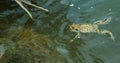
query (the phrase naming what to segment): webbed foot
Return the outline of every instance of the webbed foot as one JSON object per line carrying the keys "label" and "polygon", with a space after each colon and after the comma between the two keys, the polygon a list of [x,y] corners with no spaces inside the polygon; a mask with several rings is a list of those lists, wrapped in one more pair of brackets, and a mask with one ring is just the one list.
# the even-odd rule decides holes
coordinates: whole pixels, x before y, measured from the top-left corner
{"label": "webbed foot", "polygon": [[115,38],[111,32],[107,30],[101,30],[97,33],[103,34],[107,34],[113,41]]}
{"label": "webbed foot", "polygon": [[107,24],[111,21],[111,17],[107,17],[102,20],[97,21],[92,24],[95,24],[99,25],[103,24]]}
{"label": "webbed foot", "polygon": [[74,38],[69,41],[72,42],[76,39],[80,38],[80,33],[77,33],[77,34]]}

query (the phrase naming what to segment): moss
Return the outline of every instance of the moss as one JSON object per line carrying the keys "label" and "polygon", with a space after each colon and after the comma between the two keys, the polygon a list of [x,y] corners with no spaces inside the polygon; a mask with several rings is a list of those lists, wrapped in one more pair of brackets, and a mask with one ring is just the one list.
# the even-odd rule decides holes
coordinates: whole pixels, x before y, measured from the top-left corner
{"label": "moss", "polygon": [[63,57],[58,54],[57,51],[56,51],[48,45],[52,45],[52,41],[50,40],[48,36],[40,34],[37,33],[29,30],[21,29],[19,30],[10,32],[8,37],[6,38],[2,38],[0,39],[0,43],[5,45],[6,50],[5,53],[1,59],[1,62],[0,63],[2,62],[3,63],[56,63],[61,62],[62,59],[63,61]]}

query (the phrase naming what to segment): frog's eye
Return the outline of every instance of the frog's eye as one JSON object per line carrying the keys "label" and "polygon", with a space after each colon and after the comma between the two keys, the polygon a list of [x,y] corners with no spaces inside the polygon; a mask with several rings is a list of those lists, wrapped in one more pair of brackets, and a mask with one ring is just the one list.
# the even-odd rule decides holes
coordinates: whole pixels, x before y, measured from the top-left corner
{"label": "frog's eye", "polygon": [[70,27],[73,29],[75,29],[75,27]]}
{"label": "frog's eye", "polygon": [[78,29],[74,27],[70,27],[73,29],[77,31],[78,31]]}

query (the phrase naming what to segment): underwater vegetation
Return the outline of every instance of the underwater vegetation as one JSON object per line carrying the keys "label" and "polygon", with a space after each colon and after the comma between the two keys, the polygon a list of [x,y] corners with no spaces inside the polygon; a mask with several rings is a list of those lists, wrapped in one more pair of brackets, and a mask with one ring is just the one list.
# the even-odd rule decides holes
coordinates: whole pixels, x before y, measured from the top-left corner
{"label": "underwater vegetation", "polygon": [[35,32],[28,30],[24,29],[20,29],[20,30],[9,32],[11,33],[7,35],[10,35],[5,38],[1,38],[0,40],[0,44],[4,45],[4,49],[5,51],[1,58],[0,59],[0,63],[56,63],[61,62],[62,59],[63,61],[63,57],[58,54],[57,51],[53,50],[49,45],[53,43],[52,42],[49,38],[50,37],[40,34],[39,34]]}
{"label": "underwater vegetation", "polygon": [[[1,9],[0,12],[1,12],[0,17],[0,63],[58,63],[62,62],[60,63],[66,62],[66,61],[63,56],[61,56],[53,47],[55,46],[52,46],[53,42],[48,35],[43,34],[39,33],[38,33],[32,29],[31,28],[33,23],[34,25],[34,22],[28,19],[30,18],[27,16],[28,18],[27,18],[22,14],[26,14],[25,13],[20,11],[19,9],[19,5],[17,5],[16,5],[15,1],[19,2],[20,4],[22,0],[15,0],[14,3],[12,0],[12,2],[10,1],[0,1],[1,5],[2,3],[3,5],[2,7],[6,6],[6,8],[5,9]],[[26,19],[18,20],[20,19],[17,19],[22,17]],[[26,11],[29,15],[30,15],[30,12]],[[8,2],[10,3],[8,4],[7,2]],[[22,6],[21,4],[20,5]]]}

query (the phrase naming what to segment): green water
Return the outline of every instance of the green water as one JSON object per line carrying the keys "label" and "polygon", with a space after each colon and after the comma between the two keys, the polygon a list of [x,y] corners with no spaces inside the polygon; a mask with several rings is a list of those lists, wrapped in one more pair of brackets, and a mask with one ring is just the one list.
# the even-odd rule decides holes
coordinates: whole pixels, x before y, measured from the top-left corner
{"label": "green water", "polygon": [[[21,28],[32,30],[38,33],[38,34],[42,34],[44,36],[49,36],[49,38],[45,38],[50,40],[50,43],[46,44],[44,44],[46,47],[45,49],[56,51],[47,55],[46,53],[44,53],[45,59],[46,60],[41,60],[38,62],[36,63],[45,63],[44,61],[46,61],[46,63],[118,63],[120,62],[120,49],[119,51],[120,45],[120,38],[119,33],[120,35],[120,28],[119,30],[120,24],[120,13],[119,15],[120,9],[119,10],[120,3],[119,5],[120,1],[118,0],[35,0],[37,1],[36,4],[43,7],[48,9],[49,11],[49,13],[47,13],[43,11],[38,10],[32,7],[27,6],[28,10],[30,11],[33,16],[34,19],[32,21],[29,17],[24,11],[25,10],[21,9],[14,1],[12,4],[4,4],[0,5],[1,8],[4,8],[2,9],[0,9],[0,35],[1,39],[7,35],[7,31],[8,32]],[[73,23],[92,23],[98,20],[104,19],[106,17],[110,17],[112,18],[110,23],[105,25],[101,25],[100,28],[101,29],[106,29],[111,31],[115,37],[115,41],[111,40],[107,35],[103,34],[103,35],[95,33],[93,33],[81,34],[81,38],[80,39],[76,39],[74,42],[70,43],[70,40],[77,34],[69,30],[69,26]],[[33,56],[33,58],[31,53],[30,55],[31,57],[26,59],[27,60],[22,59],[22,56],[19,56],[23,54],[23,56],[25,59],[24,55],[27,53],[22,53],[17,55],[17,59],[13,56],[9,56],[12,57],[5,62],[8,63],[35,63],[34,59],[32,62],[31,58],[32,59],[37,56]],[[0,49],[4,49],[2,43],[1,44]],[[18,59],[21,62],[17,62]],[[41,48],[43,46],[44,49],[44,46],[42,44]],[[3,61],[1,60],[0,60],[1,63]],[[33,53],[33,55],[35,54],[37,53]],[[38,55],[40,54],[42,53],[38,53]],[[6,54],[4,58],[5,58],[7,54]],[[20,52],[22,52],[21,49]],[[55,57],[54,54],[54,52],[55,53]],[[6,9],[5,7],[6,5]]]}

